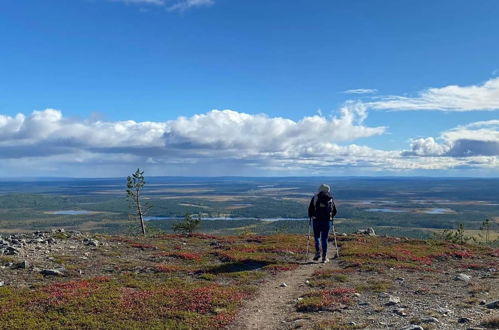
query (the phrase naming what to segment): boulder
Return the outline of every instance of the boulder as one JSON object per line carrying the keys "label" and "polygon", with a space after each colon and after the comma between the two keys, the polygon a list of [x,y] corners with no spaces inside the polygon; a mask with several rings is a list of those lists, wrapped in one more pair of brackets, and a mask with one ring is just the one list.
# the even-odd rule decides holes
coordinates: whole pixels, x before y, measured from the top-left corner
{"label": "boulder", "polygon": [[490,309],[498,309],[499,307],[499,300],[497,300],[486,304],[486,307]]}
{"label": "boulder", "polygon": [[64,275],[63,271],[58,269],[44,269],[39,273],[45,276],[60,276]]}

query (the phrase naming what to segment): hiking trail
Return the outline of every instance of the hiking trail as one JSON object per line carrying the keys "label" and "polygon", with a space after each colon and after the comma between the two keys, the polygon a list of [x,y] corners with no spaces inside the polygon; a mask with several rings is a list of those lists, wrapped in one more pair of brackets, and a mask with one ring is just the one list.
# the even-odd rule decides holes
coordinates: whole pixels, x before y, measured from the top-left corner
{"label": "hiking trail", "polygon": [[[297,269],[280,273],[263,283],[253,299],[247,302],[239,312],[235,322],[228,327],[228,329],[287,329],[294,328],[294,322],[302,318],[298,314],[294,308],[298,298],[308,290],[308,285],[304,282],[311,277],[315,270],[334,267],[337,268],[337,262],[332,259],[329,263],[324,263],[309,261],[300,264]],[[286,287],[281,286],[282,282],[286,284]]]}

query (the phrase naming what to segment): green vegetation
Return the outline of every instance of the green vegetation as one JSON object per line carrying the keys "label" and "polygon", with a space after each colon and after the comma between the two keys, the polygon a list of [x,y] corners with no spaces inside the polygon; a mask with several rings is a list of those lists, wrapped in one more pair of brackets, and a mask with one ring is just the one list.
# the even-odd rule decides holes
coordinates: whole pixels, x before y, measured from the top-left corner
{"label": "green vegetation", "polygon": [[199,215],[197,219],[192,218],[191,214],[186,214],[184,219],[182,222],[174,223],[172,226],[173,231],[181,233],[185,235],[191,236],[193,233],[199,226],[201,222],[201,218]]}
{"label": "green vegetation", "polygon": [[83,273],[68,271],[64,277],[47,277],[42,279],[39,274],[30,275],[37,284],[29,287],[17,287],[13,284],[0,288],[0,322],[5,329],[55,329],[72,328],[111,329],[131,329],[158,328],[185,329],[194,328],[213,329],[224,328],[232,321],[244,300],[251,298],[262,278],[297,266],[303,255],[288,252],[293,251],[303,252],[304,238],[296,235],[224,237],[193,233],[190,237],[167,234],[152,237],[102,236],[96,237],[104,244],[94,251],[93,259],[82,259],[75,255],[60,255],[51,257],[54,262],[68,269],[84,269]]}
{"label": "green vegetation", "polygon": [[142,195],[141,197],[141,192],[145,185],[144,171],[140,171],[138,168],[132,175],[127,177],[127,187],[126,191],[130,209],[131,209],[133,216],[137,218],[139,221],[141,229],[143,235],[146,235],[146,230],[144,220],[144,216],[148,208],[144,204]]}

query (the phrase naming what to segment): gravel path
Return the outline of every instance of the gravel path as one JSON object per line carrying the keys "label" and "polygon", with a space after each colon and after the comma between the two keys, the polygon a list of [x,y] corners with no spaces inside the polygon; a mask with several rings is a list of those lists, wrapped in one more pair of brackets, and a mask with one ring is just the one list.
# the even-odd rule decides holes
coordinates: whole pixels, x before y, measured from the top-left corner
{"label": "gravel path", "polygon": [[[248,329],[289,329],[294,320],[295,312],[295,305],[298,298],[306,292],[308,287],[305,281],[312,276],[313,272],[320,268],[337,267],[332,261],[325,264],[318,262],[309,262],[301,264],[297,269],[281,273],[262,284],[255,298],[247,302],[240,312],[235,322],[228,328],[233,330]],[[281,286],[284,282],[287,286]]]}

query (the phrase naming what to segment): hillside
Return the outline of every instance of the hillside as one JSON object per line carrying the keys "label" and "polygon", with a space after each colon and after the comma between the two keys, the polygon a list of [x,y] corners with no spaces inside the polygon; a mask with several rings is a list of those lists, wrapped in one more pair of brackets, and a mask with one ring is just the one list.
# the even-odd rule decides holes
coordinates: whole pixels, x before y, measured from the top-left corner
{"label": "hillside", "polygon": [[499,328],[498,250],[477,246],[398,238],[351,235],[339,237],[341,257],[328,264],[310,263],[305,257],[307,243],[305,235],[235,236],[216,236],[196,234],[191,237],[166,234],[146,238],[89,234],[73,231],[56,230],[51,232],[40,232],[4,236],[0,241],[0,328],[5,329],[36,329],[81,328],[104,329],[184,328],[203,329],[221,328],[316,329],[389,329],[456,329]]}

